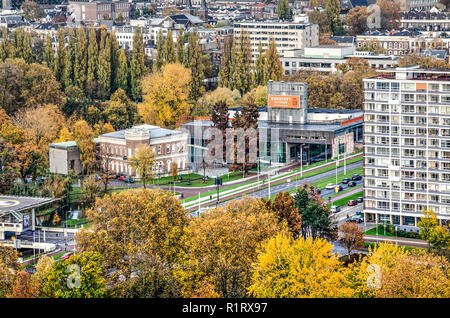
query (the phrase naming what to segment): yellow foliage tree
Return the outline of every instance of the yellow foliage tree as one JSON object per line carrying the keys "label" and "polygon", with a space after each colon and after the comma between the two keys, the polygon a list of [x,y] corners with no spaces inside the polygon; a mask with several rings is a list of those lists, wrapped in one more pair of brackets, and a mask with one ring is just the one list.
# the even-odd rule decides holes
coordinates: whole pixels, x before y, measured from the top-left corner
{"label": "yellow foliage tree", "polygon": [[349,270],[343,267],[336,255],[332,251],[334,247],[323,239],[301,238],[294,240],[288,235],[278,235],[266,243],[258,256],[253,268],[252,283],[249,289],[249,294],[256,297],[273,298],[288,298],[345,297],[354,297],[354,291],[348,278]]}
{"label": "yellow foliage tree", "polygon": [[191,105],[187,103],[189,92],[189,84],[191,77],[191,71],[178,63],[171,63],[163,66],[161,70],[150,75],[144,78],[142,82],[143,96],[143,103],[138,105],[138,112],[146,124],[154,124],[162,127],[173,128],[179,125],[180,117],[184,114],[190,114]]}

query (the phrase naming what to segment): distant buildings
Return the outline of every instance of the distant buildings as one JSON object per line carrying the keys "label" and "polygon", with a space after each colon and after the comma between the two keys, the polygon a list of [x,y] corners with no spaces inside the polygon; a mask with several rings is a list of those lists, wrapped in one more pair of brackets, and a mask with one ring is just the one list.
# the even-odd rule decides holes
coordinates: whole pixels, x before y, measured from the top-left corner
{"label": "distant buildings", "polygon": [[100,20],[106,20],[110,19],[114,21],[130,21],[130,9],[131,7],[130,2],[124,0],[122,1],[116,1],[98,0],[100,1],[76,0],[75,1],[69,0],[68,10],[75,15],[77,21],[82,21],[89,24],[92,24]]}
{"label": "distant buildings", "polygon": [[258,48],[260,41],[264,50],[267,50],[271,37],[275,40],[277,49],[280,54],[284,54],[285,50],[299,49],[303,49],[306,47],[318,46],[319,36],[319,25],[308,23],[300,23],[285,21],[274,20],[272,21],[243,21],[234,23],[234,33],[235,37],[239,37],[242,32],[246,32],[250,38],[252,50],[252,57],[255,58],[258,54]]}
{"label": "distant buildings", "polygon": [[438,12],[422,11],[412,10],[404,13],[400,21],[400,27],[409,29],[410,28],[425,30],[446,31],[450,31],[450,13],[446,12]]}

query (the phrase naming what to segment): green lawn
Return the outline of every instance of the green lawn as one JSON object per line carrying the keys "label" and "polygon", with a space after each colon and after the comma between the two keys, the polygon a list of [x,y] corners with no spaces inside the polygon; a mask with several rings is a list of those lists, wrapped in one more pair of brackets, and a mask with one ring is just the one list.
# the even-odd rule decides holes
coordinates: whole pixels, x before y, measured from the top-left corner
{"label": "green lawn", "polygon": [[[326,185],[331,183],[334,184],[336,183],[336,175],[331,175],[333,176],[326,177],[312,183],[314,185],[318,188],[321,189],[325,188]],[[363,167],[359,167],[354,169],[348,170],[347,168],[347,172],[345,175],[344,172],[338,173],[337,178],[338,185],[342,180],[342,179],[346,177],[350,177],[355,174],[357,174],[362,175],[363,171]]]}
{"label": "green lawn", "polygon": [[[380,236],[382,236],[397,237],[393,234],[388,232],[388,230],[384,231],[384,229],[383,225],[378,225],[378,235]],[[376,235],[377,231],[376,227],[373,228],[365,232],[364,234],[371,235]]]}
{"label": "green lawn", "polygon": [[[307,166],[303,166],[303,170],[313,168],[327,163],[334,162],[337,160],[335,159],[328,159],[326,160],[320,161]],[[363,159],[362,156],[359,156],[359,157],[348,159],[346,161],[347,165],[348,164],[359,161]],[[344,165],[343,157],[340,158],[339,167],[340,167]],[[301,170],[300,166],[299,168],[294,169],[294,171],[300,172]],[[357,152],[355,153],[348,156],[359,154],[357,153],[359,153],[363,154],[361,153],[363,152]]]}
{"label": "green lawn", "polygon": [[[404,246],[400,246],[403,248],[407,251],[413,252],[411,251],[417,251],[424,250],[424,248],[418,247]],[[364,244],[365,249],[371,247],[372,249],[378,245],[380,245],[376,243],[366,242]]]}
{"label": "green lawn", "polygon": [[[333,205],[339,206],[339,207],[347,205],[347,203],[351,200],[355,200],[359,197],[362,197],[363,195],[363,191],[360,191],[345,197],[337,200],[333,202],[331,202],[327,204],[329,207]],[[341,191],[339,194],[342,193]]]}

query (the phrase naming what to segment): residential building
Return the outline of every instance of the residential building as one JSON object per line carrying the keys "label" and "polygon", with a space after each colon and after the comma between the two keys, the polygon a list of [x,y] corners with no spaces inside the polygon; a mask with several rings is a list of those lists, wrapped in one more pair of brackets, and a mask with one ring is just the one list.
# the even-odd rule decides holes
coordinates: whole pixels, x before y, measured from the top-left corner
{"label": "residential building", "polygon": [[400,10],[403,11],[408,11],[412,9],[428,10],[432,9],[436,9],[437,5],[440,3],[439,0],[396,0],[394,1],[400,4]]}
{"label": "residential building", "polygon": [[115,21],[121,18],[125,21],[129,21],[130,17],[130,8],[131,10],[130,2],[123,0],[117,0],[112,1],[102,0],[98,1],[80,0],[69,1],[68,11],[75,15],[76,21],[82,21],[89,24],[92,24],[101,20],[106,19],[110,19]]}
{"label": "residential building", "polygon": [[272,20],[273,21],[266,20],[268,21],[243,21],[234,23],[234,34],[236,38],[241,36],[242,31],[243,32],[247,33],[250,38],[252,53],[252,58],[255,59],[258,54],[258,48],[260,41],[264,50],[267,50],[271,37],[275,40],[278,53],[284,54],[285,50],[298,49],[303,49],[307,47],[317,46],[319,41],[319,29],[318,25],[309,23],[298,23],[286,21]]}
{"label": "residential building", "polygon": [[423,69],[416,66],[378,71],[379,75],[364,80],[364,217],[366,222],[388,223],[398,225],[417,226],[424,209],[431,209],[436,213],[439,220],[447,222],[450,218],[450,69]]}
{"label": "residential building", "polygon": [[403,15],[400,21],[400,27],[408,29],[432,30],[441,31],[450,31],[450,13],[446,12],[436,12],[411,10],[403,14]]}

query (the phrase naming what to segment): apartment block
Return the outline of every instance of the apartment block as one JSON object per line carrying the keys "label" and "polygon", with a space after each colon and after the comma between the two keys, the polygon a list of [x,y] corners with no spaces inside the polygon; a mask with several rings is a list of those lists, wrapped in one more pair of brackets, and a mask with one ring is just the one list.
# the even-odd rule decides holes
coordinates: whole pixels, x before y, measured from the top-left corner
{"label": "apartment block", "polygon": [[270,39],[274,37],[279,54],[283,54],[285,50],[300,49],[316,46],[319,44],[319,28],[317,24],[292,22],[272,20],[265,21],[246,21],[234,23],[234,33],[235,37],[240,37],[242,32],[247,33],[250,37],[252,49],[252,58],[256,58],[258,54],[258,48],[260,41],[264,51],[268,48]]}
{"label": "apartment block", "polygon": [[417,66],[379,71],[379,75],[364,80],[364,217],[366,222],[373,222],[415,226],[423,215],[423,209],[432,209],[444,225],[449,223],[450,217],[450,69],[421,69]]}

